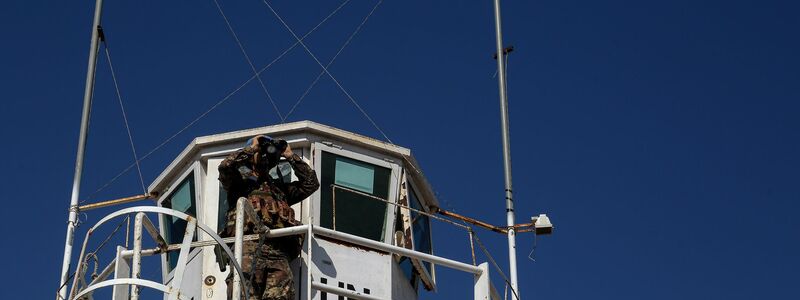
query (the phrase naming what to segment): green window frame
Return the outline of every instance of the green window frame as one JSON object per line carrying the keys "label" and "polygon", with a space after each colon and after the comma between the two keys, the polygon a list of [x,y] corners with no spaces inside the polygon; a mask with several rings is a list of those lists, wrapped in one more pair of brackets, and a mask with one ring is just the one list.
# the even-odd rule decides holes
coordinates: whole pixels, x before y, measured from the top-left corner
{"label": "green window frame", "polygon": [[[384,241],[387,218],[388,204],[365,195],[380,198],[388,201],[391,181],[391,169],[328,152],[321,151],[320,226],[378,241]],[[336,214],[334,219],[334,209]]]}
{"label": "green window frame", "polygon": [[[162,207],[173,209],[187,214],[196,218],[196,210],[197,208],[194,172],[190,172],[175,188],[170,195],[161,202]],[[162,215],[162,220],[165,240],[169,244],[177,244],[182,243],[187,224],[185,220],[172,216]],[[179,254],[177,251],[171,251],[166,256],[168,271],[169,272],[175,268]]]}

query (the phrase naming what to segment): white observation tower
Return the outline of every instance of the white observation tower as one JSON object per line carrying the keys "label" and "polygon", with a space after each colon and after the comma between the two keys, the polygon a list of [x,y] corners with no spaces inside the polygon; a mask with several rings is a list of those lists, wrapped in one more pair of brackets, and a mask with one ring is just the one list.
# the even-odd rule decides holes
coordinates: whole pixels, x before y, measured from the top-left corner
{"label": "white observation tower", "polygon": [[[238,263],[220,267],[217,256],[228,255],[242,261],[238,245],[243,241],[257,239],[258,234],[244,235],[240,230],[234,238],[221,239],[217,234],[223,224],[228,205],[225,192],[218,180],[218,165],[228,154],[241,148],[246,140],[256,135],[265,135],[286,140],[294,151],[316,170],[322,187],[308,198],[292,207],[302,225],[268,231],[267,236],[305,235],[301,257],[292,262],[297,299],[417,299],[420,290],[436,290],[436,267],[447,267],[473,274],[474,299],[500,299],[489,281],[488,265],[460,262],[435,256],[430,220],[439,212],[438,202],[409,149],[310,121],[301,121],[195,138],[149,186],[149,197],[156,200],[156,206],[139,206],[122,209],[103,218],[89,230],[78,262],[88,261],[86,246],[96,228],[115,218],[135,215],[130,249],[118,245],[115,258],[96,276],[87,276],[86,264],[80,263],[68,299],[91,298],[95,290],[106,287],[113,289],[113,299],[138,299],[141,289],[148,288],[163,291],[165,299],[226,299],[226,279],[230,271],[237,275]],[[261,223],[246,200],[237,202],[237,224]],[[161,278],[142,278],[142,259],[161,260]],[[271,170],[271,176],[283,176],[284,180],[292,180],[292,169],[286,162]],[[82,210],[122,203],[115,201],[84,206]],[[233,282],[234,293],[244,296],[239,279]],[[465,228],[469,227],[450,221]]]}

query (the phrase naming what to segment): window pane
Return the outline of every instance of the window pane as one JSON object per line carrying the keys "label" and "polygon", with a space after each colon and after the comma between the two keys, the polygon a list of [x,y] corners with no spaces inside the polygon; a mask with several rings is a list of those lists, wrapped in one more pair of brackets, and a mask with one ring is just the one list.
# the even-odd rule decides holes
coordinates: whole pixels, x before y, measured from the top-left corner
{"label": "window pane", "polygon": [[354,189],[371,194],[374,192],[374,188],[373,184],[375,171],[373,166],[353,161],[340,158],[337,158],[335,165],[335,184]]}
{"label": "window pane", "polygon": [[335,226],[336,230],[379,241],[383,239],[385,215],[386,211],[386,204],[377,200],[345,190],[337,189],[335,192],[335,203],[336,207]]}
{"label": "window pane", "polygon": [[[321,213],[320,222],[321,226],[379,241],[383,241],[386,218],[387,204],[375,199],[349,191],[337,188],[334,195],[333,185],[354,189],[382,199],[388,199],[391,170],[322,151],[321,188]],[[336,214],[334,227],[333,207],[334,199],[336,204],[335,210]]]}
{"label": "window pane", "polygon": [[[191,172],[178,186],[170,196],[162,202],[162,206],[166,208],[170,208],[187,214],[192,216],[196,216],[196,206],[195,195],[194,176]],[[168,244],[172,244],[181,243],[184,235],[187,223],[185,220],[171,216],[164,216],[165,232],[165,238]],[[176,265],[179,253],[174,251],[168,253],[167,258],[169,270],[172,270]]]}
{"label": "window pane", "polygon": [[[422,215],[414,211],[411,211],[413,238],[413,244],[416,251],[424,252],[430,254],[432,250],[430,232],[430,221],[428,216]],[[409,196],[410,204],[412,208],[424,211],[421,204],[417,198],[413,189],[409,187]],[[430,275],[431,273],[431,265],[427,262],[422,262]]]}
{"label": "window pane", "polygon": [[227,192],[221,184],[219,184],[218,205],[218,216],[217,229],[216,229],[218,233],[222,232],[227,221],[227,213],[229,206]]}

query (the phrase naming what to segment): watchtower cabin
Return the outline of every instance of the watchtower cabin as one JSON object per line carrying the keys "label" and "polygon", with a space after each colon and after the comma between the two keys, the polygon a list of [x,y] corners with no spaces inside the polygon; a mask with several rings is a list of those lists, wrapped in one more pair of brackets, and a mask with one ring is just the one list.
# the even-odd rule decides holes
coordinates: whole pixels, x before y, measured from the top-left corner
{"label": "watchtower cabin", "polygon": [[[238,232],[235,238],[221,239],[217,234],[224,225],[226,210],[237,209],[237,223],[258,222],[248,201],[242,197],[235,208],[229,207],[225,190],[218,181],[218,166],[227,155],[242,148],[248,139],[259,134],[286,140],[294,152],[316,170],[321,186],[314,194],[292,207],[301,226],[270,230],[267,236],[273,237],[297,234],[304,236],[301,256],[291,263],[297,299],[417,299],[424,290],[434,291],[436,287],[436,268],[443,266],[475,274],[475,299],[490,299],[492,292],[486,263],[477,266],[435,256],[430,217],[417,211],[434,213],[438,207],[436,197],[409,149],[310,121],[302,121],[195,138],[166,168],[148,188],[151,193],[158,193],[157,207],[140,206],[123,209],[102,219],[93,229],[110,219],[136,214],[132,249],[118,247],[116,259],[88,285],[85,279],[76,279],[69,298],[90,297],[96,288],[113,286],[113,299],[138,299],[140,289],[150,288],[162,291],[165,299],[226,299],[226,277],[232,272],[237,275],[238,263],[221,267],[217,256],[230,256],[241,262],[239,243],[244,240],[258,240],[258,234],[245,235]],[[143,256],[161,256],[161,279],[149,280],[141,278],[141,261]],[[289,164],[283,161],[269,172],[273,178],[287,181],[296,180]],[[243,280],[235,276],[233,292],[244,297]]]}

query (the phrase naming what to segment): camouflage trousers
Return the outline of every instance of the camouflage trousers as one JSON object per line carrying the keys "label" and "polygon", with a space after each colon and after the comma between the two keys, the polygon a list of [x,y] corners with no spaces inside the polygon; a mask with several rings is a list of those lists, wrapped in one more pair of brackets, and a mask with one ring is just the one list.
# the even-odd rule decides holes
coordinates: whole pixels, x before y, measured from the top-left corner
{"label": "camouflage trousers", "polygon": [[[285,253],[279,250],[273,243],[267,242],[262,245],[260,253],[256,256],[257,241],[246,241],[243,245],[243,260],[241,265],[245,278],[242,279],[242,286],[247,288],[250,296],[249,300],[295,300],[295,290],[293,280],[293,275],[289,265],[289,259]],[[231,273],[226,280],[228,287],[228,299],[232,299],[232,288],[233,276]],[[242,295],[238,295],[235,299],[243,299],[243,292]],[[252,282],[246,282],[252,278]]]}

